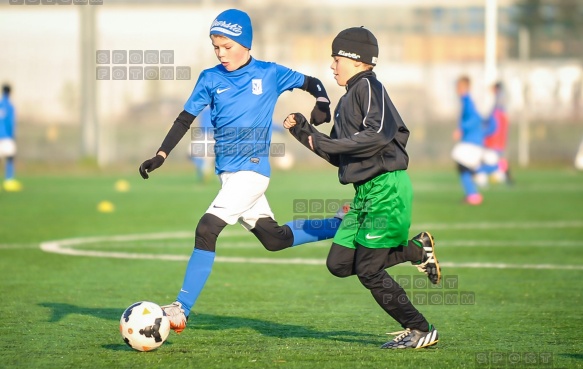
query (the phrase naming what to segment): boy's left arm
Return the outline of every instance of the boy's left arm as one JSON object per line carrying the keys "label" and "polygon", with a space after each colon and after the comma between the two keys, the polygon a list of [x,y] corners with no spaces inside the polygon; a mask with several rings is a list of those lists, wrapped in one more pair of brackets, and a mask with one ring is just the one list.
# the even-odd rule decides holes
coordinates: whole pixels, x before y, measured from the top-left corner
{"label": "boy's left arm", "polygon": [[305,80],[302,89],[308,92],[316,98],[316,103],[310,115],[310,124],[319,125],[323,123],[327,123],[331,121],[330,102],[326,91],[320,80],[314,77],[309,76],[305,76]]}
{"label": "boy's left arm", "polygon": [[286,127],[293,136],[301,143],[306,147],[314,152],[328,162],[333,165],[337,167],[339,166],[339,160],[338,155],[331,155],[324,152],[320,150],[314,149],[310,143],[310,136],[313,140],[313,136],[330,137],[318,131],[313,125],[308,123],[307,119],[300,113],[296,113],[289,116],[293,116],[295,123],[292,127]]}
{"label": "boy's left arm", "polygon": [[319,79],[309,76],[303,74],[278,64],[275,64],[278,87],[278,91],[279,93],[296,88],[300,88],[303,90],[308,92],[316,98],[316,103],[310,115],[310,124],[317,125],[331,121],[330,105],[330,101],[324,86]]}

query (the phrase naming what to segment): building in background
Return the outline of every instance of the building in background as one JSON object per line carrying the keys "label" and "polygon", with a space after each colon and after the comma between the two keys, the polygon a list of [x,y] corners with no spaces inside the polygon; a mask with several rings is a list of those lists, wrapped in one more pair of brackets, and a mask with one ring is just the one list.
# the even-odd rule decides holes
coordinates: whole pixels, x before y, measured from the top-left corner
{"label": "building in background", "polygon": [[[164,1],[103,0],[103,5],[0,5],[0,34],[3,40],[3,51],[0,55],[0,78],[18,85],[21,92],[14,103],[20,107],[23,130],[21,134],[22,160],[77,161],[83,153],[79,138],[82,134],[80,114],[83,98],[80,74],[85,69],[95,71],[96,63],[81,69],[81,7],[93,7],[95,50],[173,50],[175,66],[191,67],[190,80],[100,80],[95,83],[95,103],[99,134],[95,136],[103,163],[132,162],[142,157],[145,149],[157,145],[157,137],[169,127],[191,91],[198,73],[217,62],[206,34],[212,18],[225,8],[242,7],[253,17],[255,35],[253,55],[261,59],[279,61],[305,73],[317,76],[328,86],[333,102],[344,92],[335,86],[329,69],[331,41],[340,29],[362,25],[373,30],[380,43],[380,61],[376,71],[389,90],[407,124],[413,129],[411,151],[417,161],[447,161],[450,148],[450,127],[454,126],[458,107],[452,86],[459,74],[469,74],[475,82],[474,95],[483,114],[489,110],[484,69],[485,0],[367,0],[358,2],[343,0],[252,0],[174,0]],[[583,7],[570,0],[559,3],[541,0],[537,9],[524,8],[524,1],[498,0],[498,27],[497,46],[498,76],[508,85],[507,104],[512,121],[528,110],[533,125],[529,128],[533,144],[541,142],[532,160],[570,161],[576,148],[570,149],[570,144],[556,145],[582,135],[581,131],[570,133],[578,126],[568,124],[581,116],[581,96],[582,56],[580,40],[567,36],[565,29],[573,28],[566,13],[577,19]],[[275,122],[291,111],[309,108],[309,99],[289,98],[285,94],[276,108]],[[529,33],[527,61],[520,59],[519,30],[522,25]],[[534,11],[537,16],[530,15],[521,21],[521,12]],[[569,12],[557,3],[575,6]],[[559,23],[548,22],[552,19],[564,19]],[[556,125],[550,138],[551,124]]]}

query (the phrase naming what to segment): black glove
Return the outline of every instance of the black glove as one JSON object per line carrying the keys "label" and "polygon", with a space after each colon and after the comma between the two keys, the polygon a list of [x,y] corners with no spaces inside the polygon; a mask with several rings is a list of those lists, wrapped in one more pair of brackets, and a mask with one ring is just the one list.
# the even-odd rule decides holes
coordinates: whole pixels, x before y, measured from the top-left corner
{"label": "black glove", "polygon": [[148,179],[149,177],[148,173],[158,168],[164,163],[165,159],[164,157],[160,155],[156,155],[156,156],[143,162],[140,166],[139,168],[139,172],[143,179]]}
{"label": "black glove", "polygon": [[326,123],[331,121],[330,102],[321,101],[317,101],[311,113],[310,118],[310,124],[317,126],[321,124],[326,122]]}

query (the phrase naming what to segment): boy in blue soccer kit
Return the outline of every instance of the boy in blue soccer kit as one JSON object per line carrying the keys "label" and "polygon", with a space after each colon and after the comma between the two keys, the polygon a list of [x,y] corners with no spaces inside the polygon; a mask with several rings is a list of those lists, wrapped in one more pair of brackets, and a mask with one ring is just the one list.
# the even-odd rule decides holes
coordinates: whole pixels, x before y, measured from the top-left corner
{"label": "boy in blue soccer kit", "polygon": [[22,184],[15,179],[14,160],[16,154],[15,131],[16,125],[14,108],[10,100],[10,95],[11,89],[10,85],[6,84],[2,86],[2,99],[0,99],[0,160],[5,158],[5,172],[3,186],[3,188],[7,191],[11,192],[22,191]]}
{"label": "boy in blue soccer kit", "polygon": [[338,85],[346,87],[346,93],[339,101],[334,114],[334,126],[329,136],[317,131],[300,113],[290,114],[284,122],[284,126],[303,144],[331,164],[338,167],[338,176],[341,184],[352,184],[355,189],[355,196],[336,233],[327,260],[327,266],[332,275],[343,278],[356,275],[363,286],[368,289],[379,306],[405,329],[392,340],[382,345],[382,349],[416,349],[435,345],[438,341],[438,332],[413,305],[400,285],[384,269],[406,261],[411,262],[427,275],[433,284],[439,283],[441,271],[434,253],[434,238],[425,231],[408,241],[412,207],[412,187],[406,170],[408,166],[408,155],[405,148],[408,140],[409,132],[380,81],[372,70],[378,59],[378,43],[373,34],[365,28],[354,27],[341,31],[332,43],[332,69]]}
{"label": "boy in blue soccer kit", "polygon": [[330,121],[329,99],[320,81],[277,64],[257,60],[251,57],[252,27],[249,15],[239,10],[231,9],[221,13],[211,25],[210,36],[215,52],[220,64],[201,73],[190,97],[153,158],[146,160],[140,167],[140,173],[145,180],[149,177],[148,173],[161,166],[168,155],[186,133],[197,115],[208,105],[211,110],[211,121],[214,131],[216,172],[219,176],[222,187],[196,227],[194,249],[187,266],[183,284],[175,302],[163,307],[170,320],[171,328],[179,334],[186,326],[187,318],[210,274],[214,262],[217,237],[226,225],[239,223],[256,236],[268,251],[278,251],[292,246],[333,237],[340,219],[332,218],[324,220],[325,226],[316,226],[307,221],[300,227],[292,226],[292,222],[281,226],[276,222],[265,195],[269,182],[270,171],[269,158],[273,111],[279,95],[286,91],[299,88],[307,91],[316,98],[316,104],[312,112],[310,122],[315,125]]}
{"label": "boy in blue soccer kit", "polygon": [[460,99],[461,106],[461,110],[458,129],[454,133],[454,139],[459,139],[452,152],[452,157],[457,164],[461,182],[465,195],[465,202],[470,205],[480,205],[484,199],[479,192],[474,179],[475,174],[482,164],[484,152],[483,148],[485,131],[484,122],[477,110],[470,94],[471,80],[466,76],[461,76],[456,83],[456,91]]}

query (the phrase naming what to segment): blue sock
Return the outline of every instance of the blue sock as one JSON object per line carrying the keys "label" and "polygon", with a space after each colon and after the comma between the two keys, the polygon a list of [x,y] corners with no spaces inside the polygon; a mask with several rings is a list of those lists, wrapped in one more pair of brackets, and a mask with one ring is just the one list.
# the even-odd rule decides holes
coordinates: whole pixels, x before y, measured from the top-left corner
{"label": "blue sock", "polygon": [[197,249],[195,248],[188,263],[182,288],[176,300],[181,303],[186,316],[188,316],[190,311],[194,305],[204,286],[211,272],[215,257],[215,252]]}
{"label": "blue sock", "polygon": [[8,180],[13,179],[14,177],[14,158],[12,157],[10,157],[6,159],[5,175],[5,179]]}
{"label": "blue sock", "polygon": [[333,238],[337,231],[341,222],[341,219],[335,218],[329,218],[325,219],[299,219],[286,223],[291,229],[294,236],[294,240],[292,246]]}
{"label": "blue sock", "polygon": [[469,171],[463,171],[460,175],[463,188],[466,195],[466,196],[479,193],[478,192],[476,186],[473,180],[473,176],[471,172]]}

